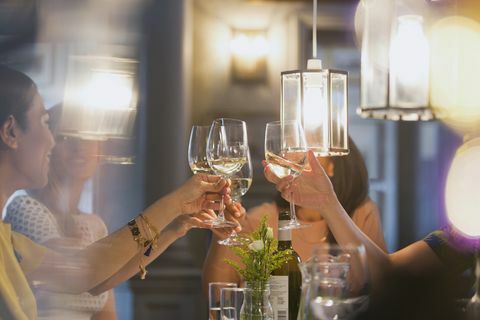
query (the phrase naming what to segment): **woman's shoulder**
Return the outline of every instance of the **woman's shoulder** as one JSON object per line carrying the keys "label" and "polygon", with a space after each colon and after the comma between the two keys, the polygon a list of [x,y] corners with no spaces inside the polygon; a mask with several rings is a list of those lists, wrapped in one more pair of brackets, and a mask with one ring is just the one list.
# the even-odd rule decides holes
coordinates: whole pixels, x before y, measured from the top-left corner
{"label": "woman's shoulder", "polygon": [[265,216],[267,216],[267,220],[270,226],[276,221],[277,206],[276,206],[275,202],[268,202],[270,203],[265,202],[248,210],[245,219],[244,223],[242,223],[242,228],[243,226],[245,232],[250,232],[257,228],[261,220]]}
{"label": "woman's shoulder", "polygon": [[42,210],[46,210],[49,211],[47,207],[42,203],[34,198],[28,195],[19,195],[12,199],[8,206],[7,207],[7,212],[9,211],[14,212],[19,210],[20,209]]}
{"label": "woman's shoulder", "polygon": [[32,197],[27,195],[22,195],[14,198],[9,204],[6,211],[5,222],[11,224],[13,230],[25,235],[34,241],[39,243],[43,243],[49,239],[59,237],[60,233],[56,219],[52,213],[44,204]]}
{"label": "woman's shoulder", "polygon": [[248,210],[247,214],[250,219],[256,219],[260,220],[263,216],[267,215],[269,218],[273,216],[277,213],[277,207],[275,203],[276,202],[265,202]]}
{"label": "woman's shoulder", "polygon": [[354,211],[352,215],[352,220],[357,221],[361,220],[365,220],[369,218],[373,218],[380,219],[380,213],[379,209],[377,205],[372,199],[368,198],[359,205]]}
{"label": "woman's shoulder", "polygon": [[32,197],[28,195],[22,195],[14,197],[8,205],[6,211],[5,221],[11,223],[17,218],[22,218],[31,216],[32,220],[36,220],[47,219],[55,221],[55,219],[52,213],[43,203]]}

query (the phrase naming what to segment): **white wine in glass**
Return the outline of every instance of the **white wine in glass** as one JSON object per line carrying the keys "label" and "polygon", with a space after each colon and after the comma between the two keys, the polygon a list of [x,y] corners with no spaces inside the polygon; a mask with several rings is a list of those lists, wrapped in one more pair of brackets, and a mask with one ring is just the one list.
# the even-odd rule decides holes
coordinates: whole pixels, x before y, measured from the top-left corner
{"label": "white wine in glass", "polygon": [[[230,177],[231,183],[230,190],[231,188],[231,196],[233,201],[237,202],[241,201],[241,197],[245,195],[249,189],[252,183],[253,175],[253,168],[250,153],[248,150],[247,155],[247,161],[240,170]],[[219,244],[228,246],[239,245],[243,243],[241,238],[237,234],[235,230],[232,230],[231,234],[225,239],[218,241]]]}
{"label": "white wine in glass", "polygon": [[[286,121],[282,123],[278,121],[267,123],[265,135],[265,158],[269,166],[278,177],[282,178],[288,175],[297,176],[301,173],[305,164],[307,148],[305,137],[303,129],[299,123],[295,121]],[[284,230],[302,228],[309,225],[299,223],[296,218],[295,207],[293,200],[291,200],[290,205],[291,221],[279,229]]]}
{"label": "white wine in glass", "polygon": [[[225,178],[229,178],[233,177],[235,173],[239,172],[247,162],[248,148],[248,140],[246,127],[246,123],[241,120],[224,118],[220,118],[213,121],[211,125],[207,142],[207,159],[208,163],[215,173],[221,175]],[[223,209],[223,196],[222,198],[219,213],[217,218],[211,221],[213,227],[235,227],[237,224],[225,219]]]}
{"label": "white wine in glass", "polygon": [[206,152],[206,148],[207,142],[210,126],[200,126],[194,125],[191,130],[189,142],[188,153],[188,162],[193,174],[203,173],[208,174],[213,174],[214,172],[208,163]]}

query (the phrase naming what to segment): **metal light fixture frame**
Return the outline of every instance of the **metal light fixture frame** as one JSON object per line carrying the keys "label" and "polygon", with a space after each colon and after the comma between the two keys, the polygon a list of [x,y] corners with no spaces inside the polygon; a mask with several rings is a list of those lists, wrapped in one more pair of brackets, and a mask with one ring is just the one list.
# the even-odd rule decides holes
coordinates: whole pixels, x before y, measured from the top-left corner
{"label": "metal light fixture frame", "polygon": [[[340,156],[349,154],[348,143],[348,71],[333,69],[323,69],[321,60],[317,58],[317,0],[313,0],[313,32],[312,59],[309,59],[305,70],[294,70],[281,72],[281,102],[280,119],[281,123],[292,120],[298,121],[304,129],[308,148],[318,156]],[[293,99],[285,99],[290,91],[286,89],[286,81],[288,76],[298,75],[299,79],[294,88]],[[315,74],[320,74],[316,80],[318,85],[309,87],[320,90],[317,94],[311,93],[312,97],[306,98],[308,86],[304,81]],[[335,90],[333,83],[334,75],[339,75],[342,83],[341,89],[337,91],[341,96],[341,107],[334,102]]]}
{"label": "metal light fixture frame", "polygon": [[[317,156],[339,156],[349,154],[348,143],[348,72],[343,70],[331,69],[307,69],[305,70],[293,70],[281,72],[282,83],[281,84],[281,121],[296,120],[301,124],[305,131],[308,148],[313,151]],[[306,117],[312,116],[305,113],[305,96],[303,88],[305,88],[305,75],[317,73],[326,75],[326,94],[324,107],[328,110],[319,110],[323,114],[328,116],[322,123],[327,126],[327,132],[328,136],[326,144],[320,145],[312,144],[310,141],[308,126],[306,123]],[[332,75],[343,75],[345,79],[344,98],[345,96],[344,109],[342,119],[343,132],[337,135],[331,130],[335,126],[333,122],[335,112],[332,100]],[[299,85],[300,105],[296,107],[300,109],[300,119],[292,119],[286,115],[287,113],[285,109],[287,104],[284,95],[284,78],[291,75],[299,75]],[[320,108],[323,106],[320,100],[315,107]],[[340,140],[340,146],[337,140]]]}
{"label": "metal light fixture frame", "polygon": [[[363,5],[365,9],[363,30],[362,35],[362,50],[361,97],[361,105],[357,109],[357,114],[363,118],[367,118],[398,121],[428,121],[437,119],[440,115],[435,113],[431,105],[430,93],[427,97],[427,102],[423,105],[404,107],[391,104],[392,87],[391,80],[392,75],[391,72],[391,43],[393,39],[393,30],[399,23],[397,19],[401,18],[401,14],[397,16],[396,7],[402,2],[394,1],[393,14],[390,16],[395,20],[389,27],[388,64],[388,69],[386,66],[382,79],[367,81],[369,76],[373,77],[374,69],[372,65],[370,69],[365,65],[375,63],[376,58],[366,57],[370,54],[369,42],[380,41],[377,39],[371,39],[370,31],[380,27],[373,21],[372,23],[369,10],[374,10],[369,7],[369,0],[361,0],[359,5]],[[378,87],[380,85],[386,85],[386,92],[384,98],[384,102],[380,104],[370,102],[366,95],[366,90],[380,90],[371,87],[374,86]],[[427,89],[430,90],[431,80],[429,74],[428,79]],[[367,82],[374,83],[367,88]],[[430,65],[427,71],[430,72]],[[422,31],[425,32],[425,27]]]}

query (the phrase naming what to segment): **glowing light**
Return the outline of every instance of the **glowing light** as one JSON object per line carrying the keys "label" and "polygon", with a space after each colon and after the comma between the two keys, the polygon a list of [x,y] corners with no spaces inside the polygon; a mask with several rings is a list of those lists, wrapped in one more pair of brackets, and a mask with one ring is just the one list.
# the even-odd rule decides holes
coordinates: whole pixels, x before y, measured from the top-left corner
{"label": "glowing light", "polygon": [[431,102],[436,111],[443,115],[443,120],[450,126],[463,133],[478,128],[480,120],[480,91],[478,85],[478,77],[480,73],[480,61],[479,57],[480,47],[480,24],[473,20],[464,17],[452,16],[438,21],[431,29],[431,47],[432,51],[431,64]]}
{"label": "glowing light", "polygon": [[243,79],[253,79],[265,77],[265,69],[266,57],[269,52],[269,44],[263,31],[258,31],[246,30],[244,31],[235,31],[235,36],[231,39],[230,47],[233,58],[233,68],[236,77]]}
{"label": "glowing light", "polygon": [[391,42],[390,53],[390,87],[391,91],[390,100],[390,105],[397,107],[426,107],[429,103],[428,99],[429,81],[429,50],[428,43],[423,30],[423,17],[416,15],[407,15],[398,17],[398,24],[396,33]]}
{"label": "glowing light", "polygon": [[466,143],[459,148],[452,163],[447,179],[445,196],[447,213],[449,219],[453,226],[466,235],[472,237],[476,237],[480,236],[480,213],[478,203],[480,196],[480,190],[479,186],[480,176],[480,138],[476,138]]}
{"label": "glowing light", "polygon": [[84,88],[80,89],[82,104],[89,108],[112,109],[127,109],[131,107],[133,92],[133,80],[131,76],[122,74],[107,72],[94,72],[91,77],[90,81],[86,83]]}

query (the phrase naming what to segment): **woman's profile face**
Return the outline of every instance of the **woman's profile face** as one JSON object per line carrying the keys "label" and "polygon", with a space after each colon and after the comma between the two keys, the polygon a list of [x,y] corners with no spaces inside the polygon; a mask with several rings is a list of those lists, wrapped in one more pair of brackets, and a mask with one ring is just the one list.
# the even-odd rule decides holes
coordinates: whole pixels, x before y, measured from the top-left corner
{"label": "woman's profile face", "polygon": [[33,99],[26,114],[26,128],[19,131],[18,138],[18,145],[14,154],[14,165],[22,180],[23,188],[39,188],[45,186],[48,180],[49,164],[51,151],[55,143],[52,135],[48,126],[49,117],[44,107],[42,99],[36,91]]}
{"label": "woman's profile face", "polygon": [[99,147],[99,141],[87,140],[73,137],[59,136],[57,139],[57,143],[53,151],[52,158],[52,169],[57,173],[60,178],[64,177],[74,179],[86,180],[93,176],[98,165]]}

